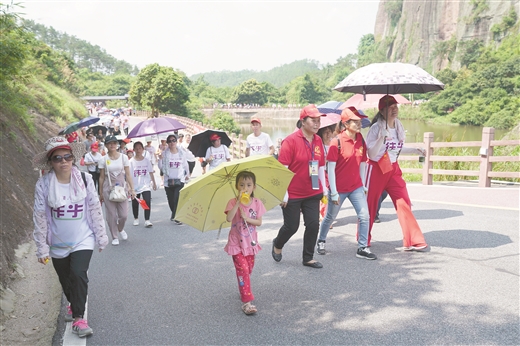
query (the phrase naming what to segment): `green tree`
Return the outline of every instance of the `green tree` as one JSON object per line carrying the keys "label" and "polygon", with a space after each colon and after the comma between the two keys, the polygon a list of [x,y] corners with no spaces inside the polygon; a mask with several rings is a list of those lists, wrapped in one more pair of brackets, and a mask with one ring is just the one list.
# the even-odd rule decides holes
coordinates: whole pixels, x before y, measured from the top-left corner
{"label": "green tree", "polygon": [[29,47],[27,43],[30,39],[30,35],[21,27],[17,24],[18,14],[13,11],[13,4],[7,5],[0,3],[0,81],[5,81],[13,78],[17,75],[27,59],[29,52]]}
{"label": "green tree", "polygon": [[249,79],[241,84],[235,88],[233,93],[232,102],[236,103],[245,104],[258,104],[262,105],[266,103],[267,99],[266,91],[262,84],[254,79]]}
{"label": "green tree", "polygon": [[219,110],[215,110],[212,116],[209,120],[209,124],[214,128],[237,134],[237,136],[240,132],[240,128],[229,113]]}
{"label": "green tree", "polygon": [[156,63],[147,66],[139,72],[135,81],[130,90],[130,98],[131,102],[137,105],[150,108],[153,116],[157,117],[160,112],[167,113],[171,113],[183,116],[188,115],[186,104],[188,102],[190,94],[182,75],[170,67],[163,67]]}
{"label": "green tree", "polygon": [[318,81],[309,74],[305,74],[304,76],[296,78],[289,84],[285,90],[286,92],[286,98],[288,103],[304,104],[307,103],[315,103],[317,104],[326,101],[327,94],[319,84]]}

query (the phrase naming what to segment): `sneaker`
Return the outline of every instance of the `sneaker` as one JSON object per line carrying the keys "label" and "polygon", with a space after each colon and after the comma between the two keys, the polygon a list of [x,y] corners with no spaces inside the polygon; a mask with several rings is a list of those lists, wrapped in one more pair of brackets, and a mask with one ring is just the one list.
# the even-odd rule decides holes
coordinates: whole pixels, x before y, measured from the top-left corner
{"label": "sneaker", "polygon": [[174,216],[172,212],[170,219],[170,221],[175,221],[174,218]]}
{"label": "sneaker", "polygon": [[88,326],[87,321],[88,320],[81,319],[72,324],[72,332],[76,334],[80,337],[84,337],[93,334],[93,330]]}
{"label": "sneaker", "polygon": [[418,251],[423,250],[427,248],[427,245],[419,245],[421,246],[416,246],[404,247],[403,250],[406,251]]}
{"label": "sneaker", "polygon": [[120,232],[120,234],[123,240],[127,240],[128,238],[128,237],[127,233],[123,230]]}
{"label": "sneaker", "polygon": [[375,220],[374,218],[374,223],[380,223],[380,220],[378,216],[376,216]]}
{"label": "sneaker", "polygon": [[71,304],[67,305],[67,313],[65,315],[65,319],[64,317],[65,322],[72,322],[73,320],[72,310],[71,309],[70,305]]}
{"label": "sneaker", "polygon": [[317,253],[321,255],[325,255],[326,251],[325,250],[325,242],[323,241],[319,241],[317,244]]}
{"label": "sneaker", "polygon": [[152,221],[146,220],[145,220],[144,226],[148,228],[153,226],[154,225],[150,222]]}
{"label": "sneaker", "polygon": [[134,219],[133,224],[133,226],[138,226],[139,224],[139,219]]}
{"label": "sneaker", "polygon": [[377,259],[377,256],[375,254],[371,253],[370,249],[367,247],[360,247],[362,248],[358,248],[356,255],[357,258],[361,258],[369,260],[373,260]]}
{"label": "sneaker", "polygon": [[178,221],[179,220],[174,220],[175,224],[178,225],[182,225],[182,222]]}
{"label": "sneaker", "polygon": [[115,246],[119,245],[119,239],[115,238],[117,239],[113,239],[112,241],[112,245]]}

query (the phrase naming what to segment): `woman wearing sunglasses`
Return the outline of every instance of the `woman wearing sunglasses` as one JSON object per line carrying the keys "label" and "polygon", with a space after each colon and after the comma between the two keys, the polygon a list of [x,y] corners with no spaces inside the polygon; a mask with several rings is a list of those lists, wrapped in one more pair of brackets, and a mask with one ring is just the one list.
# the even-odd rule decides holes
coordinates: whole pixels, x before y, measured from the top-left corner
{"label": "woman wearing sunglasses", "polygon": [[100,252],[108,244],[108,238],[105,231],[105,224],[96,188],[91,175],[82,173],[74,164],[76,158],[81,158],[85,151],[84,143],[69,143],[65,137],[53,137],[45,142],[45,151],[34,156],[33,163],[36,168],[48,171],[36,182],[33,220],[35,225],[33,236],[36,243],[38,262],[45,264],[51,259],[65,295],[70,303],[67,307],[67,314],[64,320],[73,322],[71,331],[81,337],[90,336],[93,332],[84,318],[88,287],[88,278],[87,273],[94,248],[97,244]]}
{"label": "woman wearing sunglasses", "polygon": [[105,145],[107,149],[107,155],[99,162],[100,174],[99,183],[100,201],[105,203],[106,218],[109,229],[113,239],[111,244],[115,246],[119,245],[119,234],[123,240],[127,240],[128,236],[124,228],[128,214],[128,201],[117,202],[110,200],[110,194],[113,187],[117,185],[124,187],[128,184],[130,188],[131,197],[133,200],[136,196],[133,185],[133,180],[130,173],[130,165],[128,156],[118,152],[118,139],[114,136],[109,135],[105,139]]}
{"label": "woman wearing sunglasses", "polygon": [[180,191],[186,182],[190,178],[189,167],[186,156],[183,150],[179,150],[177,139],[178,141],[177,135],[172,134],[167,137],[168,148],[162,153],[162,157],[159,163],[159,168],[163,174],[165,190],[171,212],[171,216],[170,221],[174,221],[176,225],[181,225],[182,223],[175,219],[176,211],[178,203]]}

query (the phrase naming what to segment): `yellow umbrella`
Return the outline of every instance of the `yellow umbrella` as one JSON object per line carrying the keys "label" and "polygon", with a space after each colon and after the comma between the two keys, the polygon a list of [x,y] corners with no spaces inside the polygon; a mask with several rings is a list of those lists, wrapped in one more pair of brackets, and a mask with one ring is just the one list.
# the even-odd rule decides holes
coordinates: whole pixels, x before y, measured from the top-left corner
{"label": "yellow umbrella", "polygon": [[278,162],[274,157],[267,155],[259,155],[220,164],[217,168],[193,180],[180,191],[179,203],[176,213],[176,219],[203,232],[231,226],[226,220],[225,209],[228,201],[232,198],[236,198],[238,192],[235,186],[236,177],[239,172],[244,170],[253,172],[256,177],[256,189],[253,196],[262,201],[267,211],[281,203],[294,173]]}

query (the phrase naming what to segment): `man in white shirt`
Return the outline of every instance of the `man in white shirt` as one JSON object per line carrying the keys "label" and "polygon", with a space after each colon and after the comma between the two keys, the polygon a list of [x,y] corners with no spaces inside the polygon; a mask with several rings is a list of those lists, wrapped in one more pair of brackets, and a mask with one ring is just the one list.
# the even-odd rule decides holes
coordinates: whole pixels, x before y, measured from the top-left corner
{"label": "man in white shirt", "polygon": [[250,122],[253,133],[249,135],[246,140],[246,151],[245,153],[246,157],[253,155],[273,155],[275,149],[270,137],[268,133],[261,132],[261,127],[262,127],[260,119],[256,117],[252,117]]}

